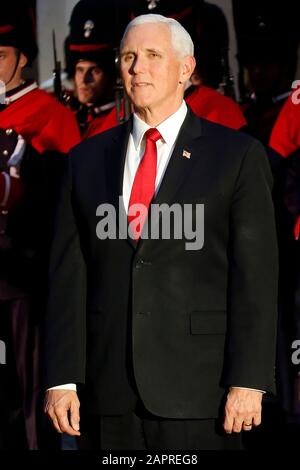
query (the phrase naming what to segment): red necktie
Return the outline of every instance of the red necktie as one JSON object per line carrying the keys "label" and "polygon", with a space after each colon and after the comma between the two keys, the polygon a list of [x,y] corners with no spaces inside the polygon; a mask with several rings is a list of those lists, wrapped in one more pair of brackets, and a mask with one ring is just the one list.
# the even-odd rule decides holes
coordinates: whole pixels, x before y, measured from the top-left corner
{"label": "red necktie", "polygon": [[136,173],[135,176],[131,192],[128,210],[129,213],[131,207],[135,204],[143,205],[143,211],[136,210],[134,214],[128,214],[128,222],[131,223],[137,216],[141,222],[138,224],[131,225],[135,240],[138,240],[141,234],[143,226],[148,214],[148,209],[155,192],[156,169],[157,165],[157,156],[156,141],[160,139],[161,135],[156,128],[150,128],[145,132],[146,142],[145,151]]}

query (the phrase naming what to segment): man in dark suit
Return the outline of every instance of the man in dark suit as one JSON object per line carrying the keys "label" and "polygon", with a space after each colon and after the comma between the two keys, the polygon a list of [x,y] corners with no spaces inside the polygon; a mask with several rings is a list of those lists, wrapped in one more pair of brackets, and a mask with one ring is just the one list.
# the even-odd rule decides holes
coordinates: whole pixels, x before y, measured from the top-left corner
{"label": "man in dark suit", "polygon": [[[121,71],[126,91],[133,104],[134,114],[128,123],[87,140],[72,151],[58,209],[50,275],[50,295],[46,333],[46,393],[45,409],[57,430],[78,437],[79,446],[105,449],[221,449],[239,445],[240,433],[260,424],[263,391],[273,391],[275,342],[277,273],[277,252],[271,192],[271,176],[266,156],[260,144],[250,137],[195,117],[183,100],[184,88],[194,69],[193,44],[189,35],[175,20],[156,15],[136,17],[126,29],[121,45]],[[170,220],[169,235],[163,226],[174,204],[181,209]],[[141,208],[147,209],[151,202],[151,210],[160,204],[161,216],[151,211],[147,219]],[[191,220],[196,227],[194,245],[187,229]],[[200,241],[203,229],[198,217],[204,205],[204,244]],[[81,400],[81,424],[79,433],[79,400],[76,387]],[[124,213],[129,226],[124,236]],[[116,216],[116,225],[111,223],[111,214]],[[184,226],[181,238],[177,233]],[[151,225],[151,236],[146,238]]]}

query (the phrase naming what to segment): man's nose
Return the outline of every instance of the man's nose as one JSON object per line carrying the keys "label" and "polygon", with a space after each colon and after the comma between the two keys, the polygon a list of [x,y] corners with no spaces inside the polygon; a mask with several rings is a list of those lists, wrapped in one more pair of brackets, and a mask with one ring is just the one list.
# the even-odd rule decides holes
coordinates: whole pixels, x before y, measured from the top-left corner
{"label": "man's nose", "polygon": [[131,68],[131,72],[134,74],[140,73],[144,71],[145,69],[145,61],[140,56],[136,56],[132,64]]}
{"label": "man's nose", "polygon": [[93,75],[91,71],[87,71],[83,76],[83,80],[84,84],[86,84],[90,83],[94,81]]}

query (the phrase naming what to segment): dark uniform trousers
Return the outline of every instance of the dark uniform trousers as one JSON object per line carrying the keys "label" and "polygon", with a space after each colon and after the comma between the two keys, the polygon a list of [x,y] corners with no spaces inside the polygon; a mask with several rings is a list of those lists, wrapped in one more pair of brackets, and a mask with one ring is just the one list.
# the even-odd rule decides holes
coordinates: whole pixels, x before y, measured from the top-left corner
{"label": "dark uniform trousers", "polygon": [[134,411],[119,416],[97,416],[87,415],[82,417],[80,425],[81,436],[77,440],[77,445],[80,450],[176,450],[243,450],[241,434],[226,434],[222,427],[222,421],[218,419],[166,419],[155,416],[148,412],[139,401]]}

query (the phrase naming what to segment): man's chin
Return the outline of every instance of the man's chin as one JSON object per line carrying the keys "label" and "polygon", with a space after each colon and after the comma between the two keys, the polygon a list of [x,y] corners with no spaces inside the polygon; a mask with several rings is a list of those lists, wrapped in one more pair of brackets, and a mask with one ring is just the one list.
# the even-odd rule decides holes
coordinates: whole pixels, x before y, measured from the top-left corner
{"label": "man's chin", "polygon": [[96,101],[95,97],[91,94],[80,94],[79,92],[78,97],[78,99],[81,104],[85,105],[89,105],[90,103],[94,103]]}
{"label": "man's chin", "polygon": [[151,100],[146,98],[147,97],[139,97],[135,95],[134,95],[131,100],[133,105],[136,109],[143,109],[147,107],[151,104]]}

